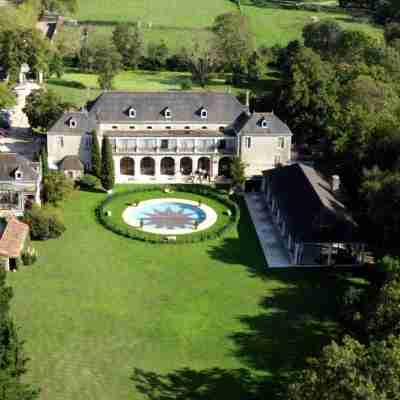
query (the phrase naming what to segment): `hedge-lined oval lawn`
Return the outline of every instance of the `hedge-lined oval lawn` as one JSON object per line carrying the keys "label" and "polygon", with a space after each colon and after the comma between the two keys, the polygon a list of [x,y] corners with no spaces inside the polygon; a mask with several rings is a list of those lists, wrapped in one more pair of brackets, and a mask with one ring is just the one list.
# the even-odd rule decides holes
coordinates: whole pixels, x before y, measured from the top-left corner
{"label": "hedge-lined oval lawn", "polygon": [[[235,225],[239,217],[238,207],[229,197],[220,193],[216,190],[195,185],[172,185],[167,192],[164,187],[154,186],[142,187],[119,192],[108,197],[100,203],[97,209],[98,218],[100,223],[107,228],[120,235],[133,239],[157,243],[192,243],[210,239],[214,239],[220,236]],[[169,198],[174,199],[191,200],[207,206],[214,210],[217,214],[217,219],[215,223],[205,230],[176,236],[176,240],[172,241],[166,240],[166,236],[153,233],[146,232],[138,227],[134,227],[129,225],[123,220],[122,215],[129,205],[153,199],[167,199]],[[175,235],[172,230],[171,235]]]}

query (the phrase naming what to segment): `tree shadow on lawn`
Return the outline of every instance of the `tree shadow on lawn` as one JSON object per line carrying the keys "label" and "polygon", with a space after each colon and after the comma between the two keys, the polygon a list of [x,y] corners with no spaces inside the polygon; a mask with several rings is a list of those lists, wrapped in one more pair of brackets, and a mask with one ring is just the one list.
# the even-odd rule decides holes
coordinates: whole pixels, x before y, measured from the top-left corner
{"label": "tree shadow on lawn", "polygon": [[242,400],[285,400],[286,389],[293,373],[304,366],[306,357],[314,355],[335,336],[336,328],[334,321],[336,306],[335,296],[338,283],[334,275],[317,273],[315,277],[309,272],[306,278],[303,271],[293,271],[289,273],[271,273],[271,277],[292,283],[272,291],[269,297],[264,298],[261,303],[263,310],[259,315],[238,317],[244,327],[242,331],[233,333],[229,337],[235,344],[234,356],[241,359],[246,368],[233,369],[213,368],[198,370],[186,367],[164,374],[135,369],[131,378],[136,390],[143,394],[150,400],[212,400],[219,399]]}
{"label": "tree shadow on lawn", "polygon": [[238,202],[240,209],[240,216],[237,228],[238,237],[229,237],[221,239],[217,244],[208,251],[209,256],[212,258],[227,264],[240,264],[246,266],[252,274],[265,278],[267,270],[266,263],[257,235],[246,206],[243,199],[240,198]]}

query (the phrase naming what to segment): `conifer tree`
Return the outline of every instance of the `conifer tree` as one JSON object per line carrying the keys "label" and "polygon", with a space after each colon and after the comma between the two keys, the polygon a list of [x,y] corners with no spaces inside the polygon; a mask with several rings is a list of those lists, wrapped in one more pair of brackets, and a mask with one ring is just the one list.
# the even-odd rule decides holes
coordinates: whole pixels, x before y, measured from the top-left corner
{"label": "conifer tree", "polygon": [[93,130],[92,133],[91,157],[91,174],[95,176],[100,178],[101,170],[101,161],[99,145],[97,134],[95,130]]}
{"label": "conifer tree", "polygon": [[22,377],[26,370],[26,364],[28,360],[25,356],[23,350],[23,342],[19,339],[17,330],[9,314],[10,304],[13,295],[11,287],[6,286],[6,274],[4,269],[0,267],[0,366],[0,398],[10,400],[32,400],[36,399],[38,395],[38,391],[27,384],[22,382]]}
{"label": "conifer tree", "polygon": [[44,146],[43,146],[40,152],[40,157],[42,172],[42,176],[43,178],[47,176],[49,172],[48,160],[48,156],[46,147]]}
{"label": "conifer tree", "polygon": [[115,181],[114,163],[113,161],[111,144],[108,137],[103,137],[101,155],[102,153],[101,168],[101,181],[102,185],[105,190],[110,190],[114,187]]}

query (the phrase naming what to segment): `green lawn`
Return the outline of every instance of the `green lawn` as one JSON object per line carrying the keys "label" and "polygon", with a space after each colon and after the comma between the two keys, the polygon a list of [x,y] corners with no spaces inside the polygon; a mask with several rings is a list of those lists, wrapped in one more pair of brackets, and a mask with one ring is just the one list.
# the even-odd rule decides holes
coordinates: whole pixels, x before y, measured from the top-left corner
{"label": "green lawn", "polygon": [[65,219],[68,229],[61,239],[35,243],[40,255],[38,264],[8,276],[15,293],[12,311],[21,329],[21,335],[26,341],[26,349],[31,359],[27,379],[42,387],[41,400],[123,400],[156,399],[201,400],[230,399],[239,400],[254,399],[254,391],[262,398],[273,400],[287,372],[302,364],[305,356],[317,351],[336,327],[332,319],[338,285],[332,275],[316,270],[267,270],[252,226],[246,212],[242,212],[238,229],[223,239],[191,245],[153,245],[126,239],[112,233],[96,223],[93,210],[105,194],[78,192],[65,204]]}
{"label": "green lawn", "polygon": [[[228,0],[205,0],[200,4],[193,0],[175,0],[166,2],[161,0],[137,0],[133,2],[128,0],[116,0],[111,3],[106,0],[94,0],[88,1],[80,0],[77,18],[79,21],[100,24],[91,29],[103,33],[110,34],[114,24],[118,22],[135,22],[140,21],[146,42],[165,40],[171,49],[175,50],[183,46],[191,46],[194,41],[212,38],[209,29],[217,15],[237,10],[233,1]],[[255,35],[257,45],[264,45],[285,44],[289,41],[300,37],[304,25],[310,22],[313,15],[321,19],[334,19],[346,28],[366,31],[377,37],[382,37],[382,31],[372,25],[355,21],[347,14],[282,9],[274,7],[255,7],[248,1],[242,5],[242,12],[250,18],[251,26]]]}

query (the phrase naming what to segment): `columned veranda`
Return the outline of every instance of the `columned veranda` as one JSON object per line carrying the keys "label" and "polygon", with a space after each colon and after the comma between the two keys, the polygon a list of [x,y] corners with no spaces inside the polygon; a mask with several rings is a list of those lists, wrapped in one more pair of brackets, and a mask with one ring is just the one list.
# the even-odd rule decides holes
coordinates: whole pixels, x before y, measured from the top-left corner
{"label": "columned veranda", "polygon": [[183,182],[198,181],[199,176],[208,181],[221,180],[225,179],[229,177],[230,161],[230,157],[226,156],[182,155],[126,155],[122,156],[114,156],[116,182],[120,183],[148,181],[162,182],[167,181]]}

